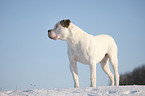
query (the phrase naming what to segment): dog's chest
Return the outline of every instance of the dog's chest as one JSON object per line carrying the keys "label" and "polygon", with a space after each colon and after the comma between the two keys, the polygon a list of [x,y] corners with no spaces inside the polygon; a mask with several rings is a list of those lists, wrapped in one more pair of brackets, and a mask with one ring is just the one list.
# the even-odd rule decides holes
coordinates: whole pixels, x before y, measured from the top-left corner
{"label": "dog's chest", "polygon": [[80,43],[76,45],[71,44],[73,45],[68,45],[69,57],[70,57],[84,64],[89,64],[89,60],[90,52],[89,54],[90,51],[88,46],[86,45],[84,45]]}

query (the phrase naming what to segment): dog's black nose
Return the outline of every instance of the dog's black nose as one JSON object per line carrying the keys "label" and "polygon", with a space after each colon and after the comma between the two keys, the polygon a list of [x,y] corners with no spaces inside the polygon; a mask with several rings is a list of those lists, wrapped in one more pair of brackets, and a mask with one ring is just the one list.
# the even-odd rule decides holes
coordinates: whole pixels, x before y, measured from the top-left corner
{"label": "dog's black nose", "polygon": [[52,31],[50,30],[48,30],[48,33]]}

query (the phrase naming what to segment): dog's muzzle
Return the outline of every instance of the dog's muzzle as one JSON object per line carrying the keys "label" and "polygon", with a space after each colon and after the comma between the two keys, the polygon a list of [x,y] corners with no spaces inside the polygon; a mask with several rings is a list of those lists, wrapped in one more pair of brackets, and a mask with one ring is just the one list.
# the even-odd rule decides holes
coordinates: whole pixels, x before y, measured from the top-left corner
{"label": "dog's muzzle", "polygon": [[50,30],[48,30],[48,33],[52,31]]}
{"label": "dog's muzzle", "polygon": [[51,40],[52,39],[56,36],[50,31],[52,30],[48,30],[48,36]]}
{"label": "dog's muzzle", "polygon": [[50,30],[48,30],[48,36],[50,39],[57,40],[58,38],[58,37],[55,33]]}

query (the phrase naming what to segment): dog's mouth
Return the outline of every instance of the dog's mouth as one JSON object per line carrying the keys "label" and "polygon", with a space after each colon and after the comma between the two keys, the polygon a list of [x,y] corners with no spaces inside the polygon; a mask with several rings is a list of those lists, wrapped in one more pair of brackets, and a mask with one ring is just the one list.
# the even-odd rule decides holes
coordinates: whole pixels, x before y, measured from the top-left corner
{"label": "dog's mouth", "polygon": [[51,32],[49,34],[48,32],[48,37],[51,39],[55,40],[59,39],[59,36],[56,36],[56,34]]}
{"label": "dog's mouth", "polygon": [[52,37],[48,36],[50,39],[54,39]]}
{"label": "dog's mouth", "polygon": [[52,37],[54,38],[50,37],[49,36],[50,39],[57,40],[59,38],[56,37]]}

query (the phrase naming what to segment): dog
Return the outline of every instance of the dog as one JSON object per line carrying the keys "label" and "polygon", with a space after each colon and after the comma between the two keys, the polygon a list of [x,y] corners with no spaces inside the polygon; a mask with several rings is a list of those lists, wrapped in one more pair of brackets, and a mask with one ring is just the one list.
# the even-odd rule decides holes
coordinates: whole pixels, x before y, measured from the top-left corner
{"label": "dog", "polygon": [[[48,30],[48,37],[54,40],[56,40],[58,39],[67,41],[68,47],[68,55],[70,63],[70,68],[73,78],[74,82],[74,86],[75,88],[79,88],[79,83],[78,72],[76,63],[79,62],[83,63],[84,64],[88,64],[90,68],[90,77],[91,83],[90,87],[96,87],[96,64],[100,62],[102,68],[108,76],[110,79],[110,83],[113,87],[114,84],[118,86],[119,85],[119,81],[118,64],[118,55],[117,51],[118,49],[116,44],[114,40],[111,36],[107,35],[100,35],[94,36],[87,33],[75,25],[71,23],[72,22],[68,19],[63,19],[65,20],[62,20],[57,23],[56,24],[54,28],[50,30]],[[109,60],[114,70],[115,77],[114,76],[110,70],[109,65]],[[115,82],[114,83],[114,78],[115,78]]]}

